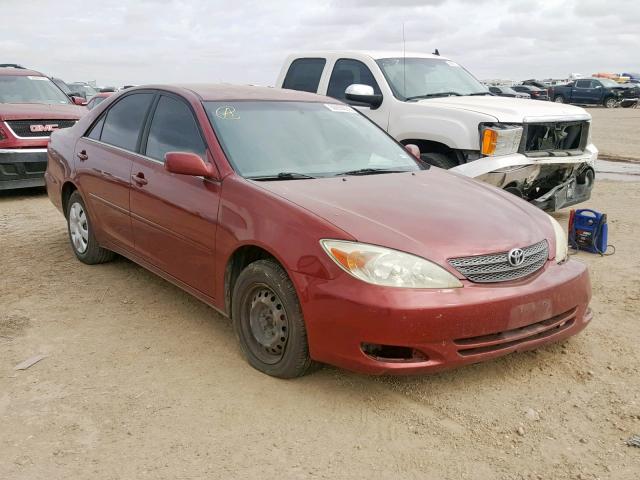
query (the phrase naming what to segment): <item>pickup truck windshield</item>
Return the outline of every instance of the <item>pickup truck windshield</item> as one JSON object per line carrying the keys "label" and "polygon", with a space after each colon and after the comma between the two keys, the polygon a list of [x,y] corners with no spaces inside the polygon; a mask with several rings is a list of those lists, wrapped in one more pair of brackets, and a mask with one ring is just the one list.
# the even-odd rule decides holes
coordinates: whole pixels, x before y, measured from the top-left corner
{"label": "pickup truck windshield", "polygon": [[467,71],[455,62],[443,59],[429,58],[384,58],[376,61],[391,87],[394,94],[399,100],[407,100],[454,95],[466,96],[471,95],[488,94],[488,89],[476,79]]}
{"label": "pickup truck windshield", "polygon": [[67,104],[71,103],[68,97],[46,77],[40,76],[11,76],[0,76],[0,103],[27,103],[50,104]]}
{"label": "pickup truck windshield", "polygon": [[620,84],[614,81],[614,80],[603,78],[599,78],[601,79],[598,79],[604,87],[612,88],[616,87],[620,87]]}
{"label": "pickup truck windshield", "polygon": [[347,105],[299,102],[265,101],[233,101],[229,102],[204,102],[205,109],[227,156],[238,173],[243,176],[257,180],[290,180],[303,181],[310,178],[344,175],[364,175],[419,170],[425,167],[370,121]]}

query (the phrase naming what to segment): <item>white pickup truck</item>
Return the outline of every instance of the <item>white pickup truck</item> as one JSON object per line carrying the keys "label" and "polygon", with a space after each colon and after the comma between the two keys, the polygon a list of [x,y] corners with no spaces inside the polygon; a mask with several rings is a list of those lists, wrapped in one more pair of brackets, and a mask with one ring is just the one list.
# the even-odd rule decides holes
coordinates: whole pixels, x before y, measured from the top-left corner
{"label": "white pickup truck", "polygon": [[457,63],[439,55],[387,52],[333,51],[290,55],[281,70],[276,87],[312,92],[340,99],[362,112],[401,143],[418,145],[423,159],[433,165],[484,181],[507,190],[548,211],[579,203],[589,198],[595,176],[594,167],[598,151],[591,141],[590,129],[591,117],[585,110],[579,107],[536,100],[513,99],[495,96],[469,72]]}

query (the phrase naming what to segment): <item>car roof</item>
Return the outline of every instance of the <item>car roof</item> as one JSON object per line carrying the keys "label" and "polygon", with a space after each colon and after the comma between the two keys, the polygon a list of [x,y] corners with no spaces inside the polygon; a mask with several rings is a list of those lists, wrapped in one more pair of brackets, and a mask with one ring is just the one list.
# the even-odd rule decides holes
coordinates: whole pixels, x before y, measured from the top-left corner
{"label": "car roof", "polygon": [[4,67],[0,69],[0,76],[9,76],[7,75],[16,76],[46,76],[39,72],[32,70],[22,68]]}
{"label": "car roof", "polygon": [[268,87],[249,85],[215,84],[185,84],[181,85],[143,85],[127,89],[126,92],[147,89],[155,89],[168,91],[183,95],[191,94],[197,96],[199,100],[204,101],[252,100],[259,101],[293,101],[310,102],[333,103],[340,103],[339,101],[331,98],[311,93],[301,91]]}
{"label": "car roof", "polygon": [[404,57],[411,58],[430,58],[448,60],[446,57],[422,52],[404,52],[400,50],[395,51],[393,50],[327,50],[325,51],[308,51],[295,53],[289,56],[289,58],[302,57],[322,57],[327,56],[348,57],[367,56],[375,60],[386,58],[400,58]]}

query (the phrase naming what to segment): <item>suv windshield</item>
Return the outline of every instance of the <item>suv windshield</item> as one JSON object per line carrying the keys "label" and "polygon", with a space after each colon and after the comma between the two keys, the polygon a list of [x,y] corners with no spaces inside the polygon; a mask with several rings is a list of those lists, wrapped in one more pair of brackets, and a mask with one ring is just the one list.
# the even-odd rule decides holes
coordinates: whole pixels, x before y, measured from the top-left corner
{"label": "suv windshield", "polygon": [[232,101],[228,102],[204,102],[205,108],[226,154],[237,172],[244,177],[260,179],[297,180],[312,177],[343,175],[361,175],[403,171],[413,171],[425,168],[403,148],[367,119],[346,105],[301,102],[255,101]]}
{"label": "suv windshield", "polygon": [[405,100],[454,95],[473,95],[488,94],[487,88],[461,66],[450,60],[430,58],[384,58],[376,61],[391,87],[395,97],[401,100]]}
{"label": "suv windshield", "polygon": [[69,104],[70,100],[58,87],[53,84],[49,78],[42,76],[15,76],[11,75],[7,76],[0,76],[0,103],[28,103],[51,104]]}

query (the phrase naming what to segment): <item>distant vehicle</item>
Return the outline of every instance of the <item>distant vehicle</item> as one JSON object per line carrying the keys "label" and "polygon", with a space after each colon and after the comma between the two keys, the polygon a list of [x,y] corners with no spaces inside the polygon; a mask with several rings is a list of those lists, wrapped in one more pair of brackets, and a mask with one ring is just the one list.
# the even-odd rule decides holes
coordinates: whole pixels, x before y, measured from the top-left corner
{"label": "distant vehicle", "polygon": [[99,89],[99,92],[103,92],[106,93],[110,92],[112,93],[116,91],[116,87],[103,87]]}
{"label": "distant vehicle", "polygon": [[111,96],[115,92],[99,92],[89,100],[87,104],[87,108],[90,110],[94,108],[103,101],[107,98]]}
{"label": "distant vehicle", "polygon": [[564,86],[558,86],[550,87],[550,94],[553,101],[557,103],[567,103],[583,105],[602,105],[608,108],[613,108],[617,106],[622,99],[624,87],[611,79],[603,78],[586,78],[579,79]]}
{"label": "distant vehicle", "polygon": [[46,166],[46,147],[51,133],[55,130],[72,126],[87,111],[73,103],[80,104],[83,100],[77,97],[70,98],[46,76],[41,73],[23,68],[0,68],[0,190],[40,186],[44,185],[44,173]]}
{"label": "distant vehicle", "polygon": [[78,82],[68,84],[69,88],[74,91],[77,91],[80,96],[87,100],[91,99],[95,95],[99,92],[90,85],[86,83]]}
{"label": "distant vehicle", "polygon": [[516,85],[512,87],[515,91],[522,93],[526,93],[530,95],[531,99],[536,100],[541,100],[548,101],[549,98],[546,87],[544,88],[540,88],[535,86],[529,85]]}
{"label": "distant vehicle", "polygon": [[521,85],[528,85],[537,87],[542,89],[547,90],[547,89],[549,85],[545,84],[544,82],[532,79],[528,79],[530,80],[524,80]]}
{"label": "distant vehicle", "polygon": [[25,67],[21,65],[13,63],[2,63],[4,64],[0,64],[0,68],[12,68],[25,69]]}
{"label": "distant vehicle", "polygon": [[531,98],[529,94],[515,91],[513,88],[506,86],[489,86],[489,91],[494,94],[499,96],[506,97],[527,99]]}

